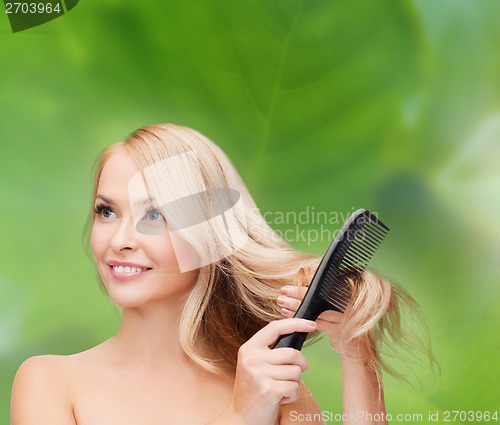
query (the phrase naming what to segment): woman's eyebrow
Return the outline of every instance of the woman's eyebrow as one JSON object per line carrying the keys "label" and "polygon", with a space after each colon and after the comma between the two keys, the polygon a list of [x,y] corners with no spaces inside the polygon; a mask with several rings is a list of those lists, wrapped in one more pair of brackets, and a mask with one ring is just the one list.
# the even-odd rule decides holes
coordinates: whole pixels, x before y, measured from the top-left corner
{"label": "woman's eyebrow", "polygon": [[113,203],[115,202],[110,199],[102,195],[98,194],[96,196],[96,201],[99,198],[105,202],[111,205],[115,204]]}
{"label": "woman's eyebrow", "polygon": [[150,198],[145,199],[140,201],[135,202],[136,205],[141,205],[154,204],[154,199],[150,197]]}
{"label": "woman's eyebrow", "polygon": [[[116,203],[110,199],[100,194],[98,194],[96,195],[96,199],[98,198],[110,205],[114,205]],[[136,205],[140,205],[153,204],[153,198],[149,198],[142,200],[135,203]]]}

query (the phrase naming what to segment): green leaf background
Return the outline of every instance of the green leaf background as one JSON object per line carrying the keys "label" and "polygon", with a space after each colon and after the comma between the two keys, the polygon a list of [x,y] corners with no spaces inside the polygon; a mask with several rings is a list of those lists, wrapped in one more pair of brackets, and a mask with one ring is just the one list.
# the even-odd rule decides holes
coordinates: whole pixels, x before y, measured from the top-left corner
{"label": "green leaf background", "polygon": [[[499,326],[500,322],[500,222],[498,218],[500,176],[500,3],[495,0],[398,0],[268,0],[154,1],[126,2],[102,0],[82,2],[69,14],[37,28],[12,34],[5,15],[0,15],[0,311],[0,422],[8,424],[11,383],[19,364],[29,356],[46,353],[70,354],[96,345],[117,331],[119,316],[97,287],[94,268],[82,249],[81,232],[90,205],[91,169],[101,149],[141,126],[159,122],[174,122],[196,128],[220,145],[231,157],[271,225],[300,249],[323,254],[340,220],[313,220],[315,213],[326,212],[344,216],[361,207],[376,211],[392,230],[372,265],[403,284],[420,303],[427,318],[435,352],[443,371],[438,379],[425,370],[417,370],[423,385],[410,386],[385,377],[386,400],[388,413],[422,413],[426,424],[428,412],[451,410],[500,410]],[[325,411],[341,412],[340,364],[325,340],[305,350],[311,365],[304,378]]]}

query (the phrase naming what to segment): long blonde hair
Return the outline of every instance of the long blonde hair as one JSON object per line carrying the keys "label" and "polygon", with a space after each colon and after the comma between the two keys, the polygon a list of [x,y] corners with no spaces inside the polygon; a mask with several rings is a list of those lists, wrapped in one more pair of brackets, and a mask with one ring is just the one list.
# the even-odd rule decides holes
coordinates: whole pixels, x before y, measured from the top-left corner
{"label": "long blonde hair", "polygon": [[344,324],[340,338],[340,343],[349,344],[355,342],[357,349],[357,355],[362,358],[367,367],[374,372],[378,379],[380,386],[382,369],[402,382],[411,383],[409,377],[390,365],[386,358],[396,359],[407,364],[418,381],[418,377],[412,365],[416,364],[420,367],[429,367],[433,373],[436,367],[439,371],[439,364],[432,353],[430,335],[420,306],[408,292],[400,285],[382,277],[369,268],[360,274],[353,274],[347,279],[352,290],[350,302],[344,314]]}
{"label": "long blonde hair", "polygon": [[[183,349],[192,360],[204,368],[215,373],[233,374],[236,368],[237,354],[239,347],[270,321],[282,318],[276,300],[282,286],[295,284],[299,269],[317,264],[318,257],[297,251],[271,229],[257,208],[246,186],[230,161],[220,148],[200,133],[188,128],[172,124],[159,124],[138,129],[123,141],[106,148],[98,159],[94,184],[94,199],[102,170],[107,160],[119,149],[125,149],[134,159],[140,170],[144,170],[169,158],[182,155],[182,170],[164,166],[159,173],[142,174],[151,192],[169,189],[173,196],[177,186],[188,187],[191,193],[199,193],[201,187],[208,191],[222,188],[238,190],[243,207],[234,214],[233,220],[238,228],[245,231],[246,239],[245,243],[232,248],[230,254],[202,266],[195,286],[185,303],[180,323],[179,336]],[[385,332],[374,333],[374,328],[387,329],[391,335],[399,333],[397,319],[400,306],[395,304],[398,299],[413,307],[417,304],[408,296],[398,296],[392,285],[367,273],[366,284],[354,284],[356,294],[346,322],[346,339],[368,335],[369,342],[378,336],[384,337]],[[209,252],[220,250],[220,246],[230,242],[221,239],[221,221],[210,220],[205,223],[203,238],[181,229],[180,231],[189,243],[205,245],[199,249]],[[377,371],[381,363],[376,348],[367,343],[365,350],[370,365]],[[92,217],[88,222],[87,233],[92,223]],[[196,155],[184,155],[191,151]]]}

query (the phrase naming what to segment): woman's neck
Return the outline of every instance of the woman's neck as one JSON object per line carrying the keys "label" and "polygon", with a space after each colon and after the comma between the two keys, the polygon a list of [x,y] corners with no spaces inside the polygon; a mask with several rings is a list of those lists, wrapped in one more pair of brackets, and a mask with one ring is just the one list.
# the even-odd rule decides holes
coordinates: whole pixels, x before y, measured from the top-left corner
{"label": "woman's neck", "polygon": [[123,360],[141,364],[145,366],[158,367],[167,367],[172,364],[177,364],[182,360],[188,360],[182,348],[179,339],[179,324],[182,309],[181,305],[171,306],[159,303],[132,308],[124,308],[122,312],[122,323],[116,336],[112,338],[112,344],[120,352],[120,356]]}

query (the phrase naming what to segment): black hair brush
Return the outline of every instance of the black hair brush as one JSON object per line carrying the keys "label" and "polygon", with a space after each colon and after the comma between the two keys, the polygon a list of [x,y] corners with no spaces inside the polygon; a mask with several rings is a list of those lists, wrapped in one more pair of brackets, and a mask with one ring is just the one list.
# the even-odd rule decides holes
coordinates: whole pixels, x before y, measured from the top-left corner
{"label": "black hair brush", "polygon": [[[308,289],[294,317],[315,320],[323,311],[332,310],[343,314],[351,298],[351,288],[346,279],[350,276],[362,273],[366,268],[371,258],[389,230],[375,215],[363,208],[353,213],[346,221],[330,245],[325,255],[319,265]],[[296,332],[291,334],[283,335],[279,338],[273,348],[288,347],[300,350],[305,342],[308,333]]]}

